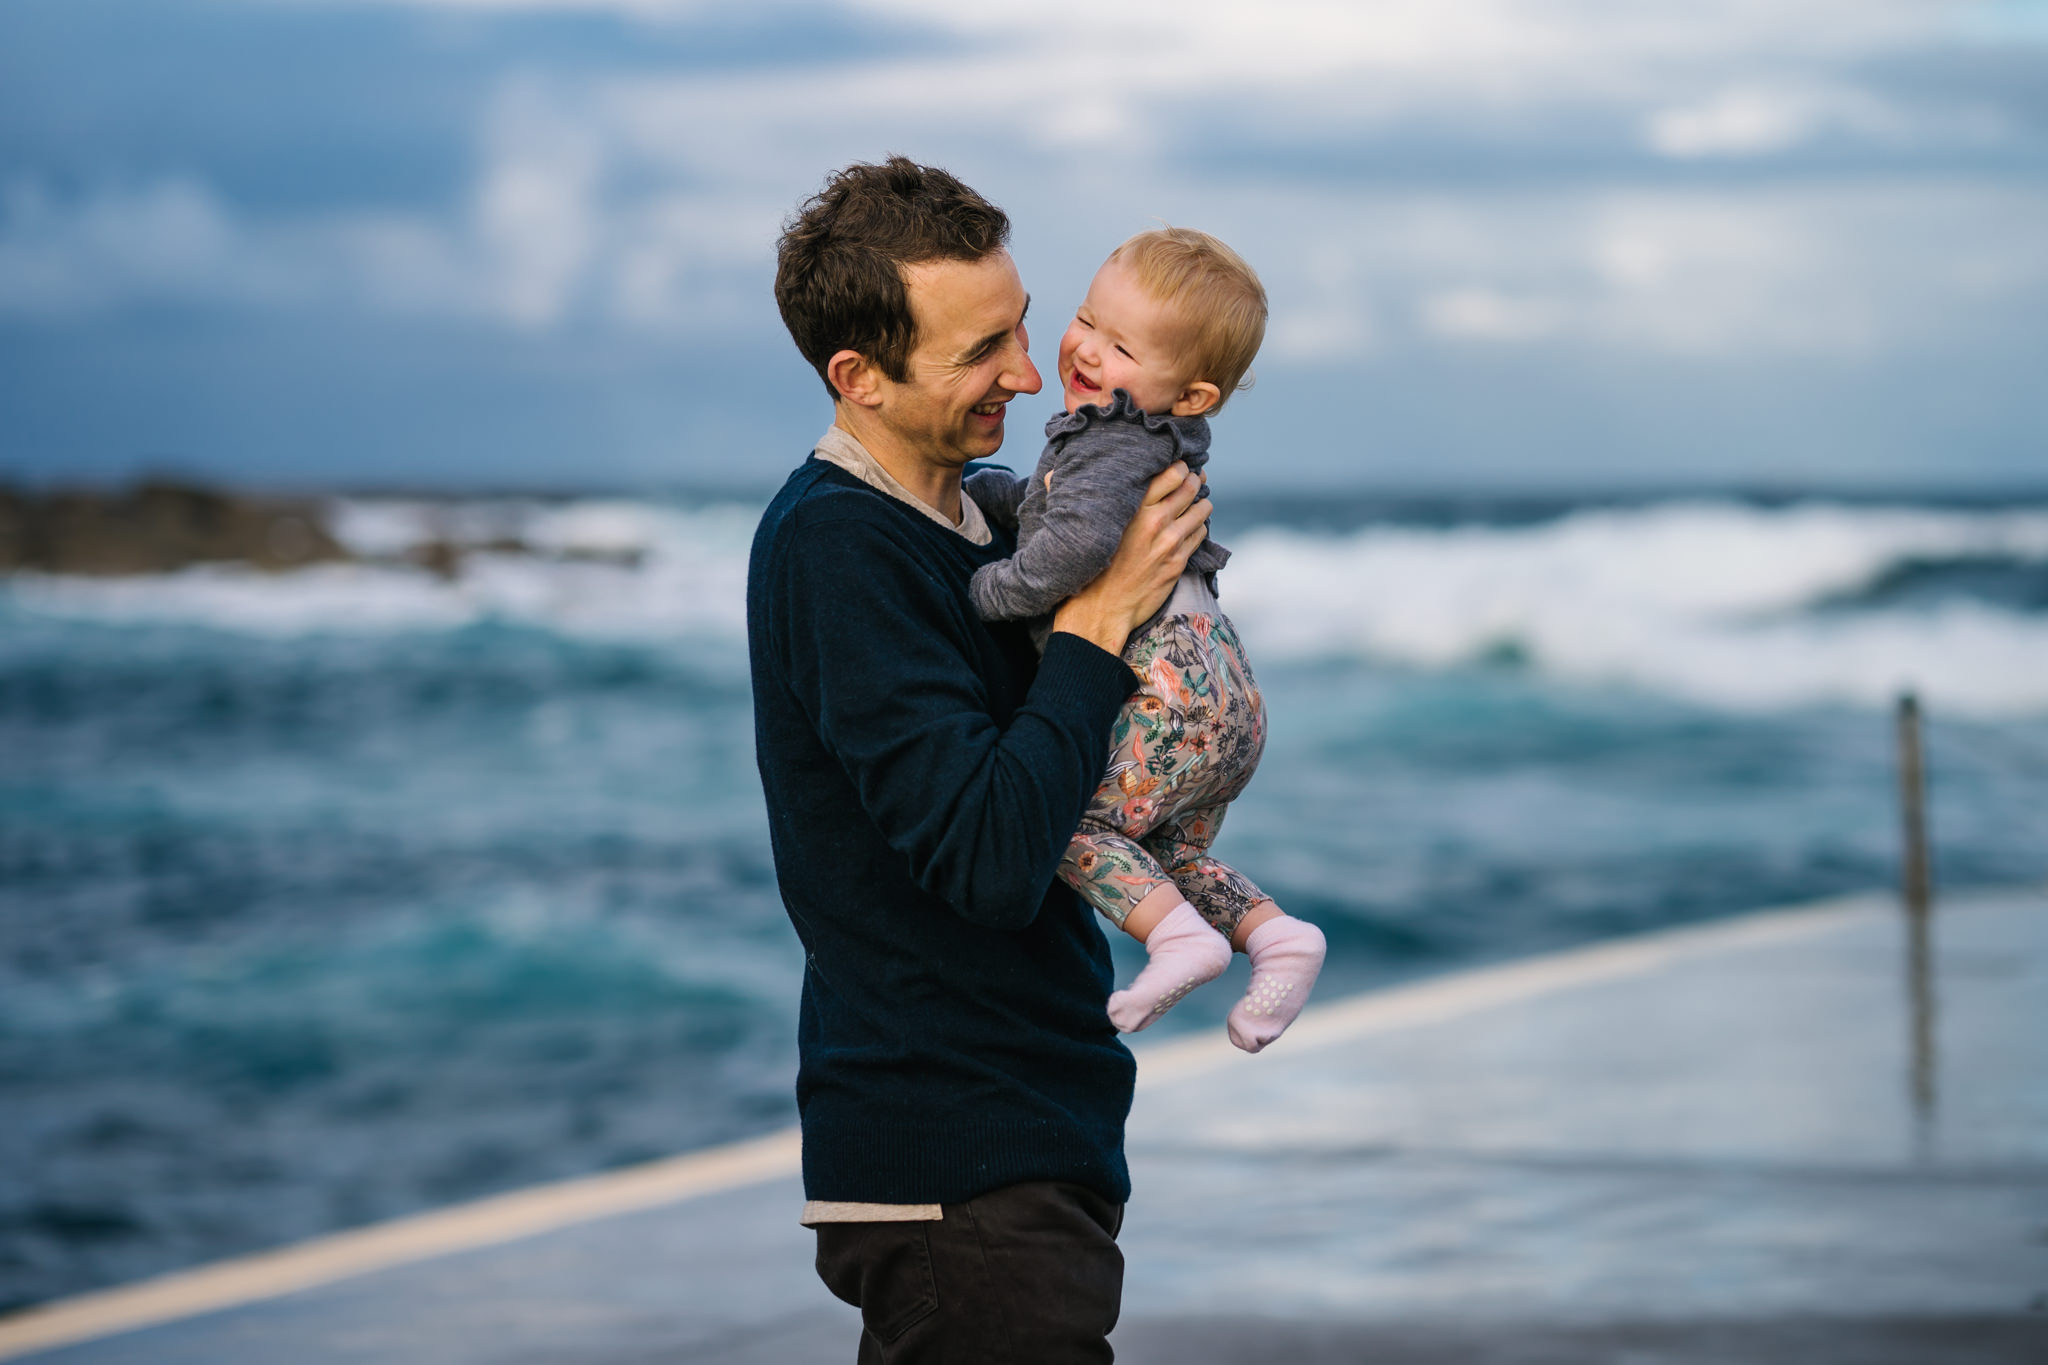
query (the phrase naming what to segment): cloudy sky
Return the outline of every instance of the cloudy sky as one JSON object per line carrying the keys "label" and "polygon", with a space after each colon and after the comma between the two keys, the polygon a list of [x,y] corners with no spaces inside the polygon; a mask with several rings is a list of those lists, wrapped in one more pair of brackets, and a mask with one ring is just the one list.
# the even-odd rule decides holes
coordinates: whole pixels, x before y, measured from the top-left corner
{"label": "cloudy sky", "polygon": [[[2048,485],[2048,4],[2040,0],[1408,0],[1128,3],[1085,13],[912,0],[722,5],[667,0],[10,0],[0,8],[0,476],[97,480],[162,469],[272,485],[610,486],[765,485],[801,456],[829,413],[771,306],[772,244],[782,217],[836,165],[896,151],[952,168],[1011,211],[1043,367],[1095,264],[1122,237],[1159,219],[1217,231],[1261,268],[1275,308],[1257,387],[1218,422],[1218,471],[1258,485],[1492,489],[1723,484],[1843,487]],[[1022,401],[1009,454],[1028,465],[1042,403]]]}

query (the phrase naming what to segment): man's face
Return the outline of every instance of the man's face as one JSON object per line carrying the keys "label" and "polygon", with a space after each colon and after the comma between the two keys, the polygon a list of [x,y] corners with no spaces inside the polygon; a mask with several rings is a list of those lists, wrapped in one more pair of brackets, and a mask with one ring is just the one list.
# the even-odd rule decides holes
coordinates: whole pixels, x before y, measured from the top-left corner
{"label": "man's face", "polygon": [[993,455],[1003,443],[1005,406],[1015,395],[1038,393],[1043,383],[1030,359],[1024,319],[1028,298],[1009,253],[999,250],[977,261],[936,260],[907,267],[904,272],[917,333],[905,383],[884,382],[884,401],[878,414],[906,454],[929,464],[953,467]]}

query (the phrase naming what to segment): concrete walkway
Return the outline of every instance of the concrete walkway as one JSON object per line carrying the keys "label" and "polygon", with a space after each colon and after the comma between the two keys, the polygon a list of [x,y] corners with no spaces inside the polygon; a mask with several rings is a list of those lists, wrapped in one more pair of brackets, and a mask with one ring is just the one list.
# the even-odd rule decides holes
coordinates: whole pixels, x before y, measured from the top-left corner
{"label": "concrete walkway", "polygon": [[[1270,1053],[1251,1059],[1208,1037],[1145,1048],[1129,1143],[1137,1190],[1122,1237],[1130,1267],[1118,1353],[1125,1362],[1298,1361],[1503,1362],[2035,1362],[2048,1360],[2048,895],[2019,892],[1951,898],[1938,908],[1931,1001],[1918,1057],[1900,913],[1879,899],[1763,914],[1472,972],[1317,1007]],[[850,1362],[858,1324],[812,1277],[789,1136],[433,1214],[0,1320],[0,1357],[79,1365],[394,1362],[476,1365]]]}

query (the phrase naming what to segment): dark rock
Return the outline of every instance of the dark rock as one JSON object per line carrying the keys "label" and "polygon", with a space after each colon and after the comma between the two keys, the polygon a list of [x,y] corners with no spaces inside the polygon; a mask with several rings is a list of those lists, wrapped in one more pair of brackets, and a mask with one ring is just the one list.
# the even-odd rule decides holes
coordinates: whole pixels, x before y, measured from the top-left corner
{"label": "dark rock", "polygon": [[459,573],[465,547],[447,539],[435,539],[409,547],[403,556],[406,560],[445,579],[454,579]]}
{"label": "dark rock", "polygon": [[116,492],[62,490],[41,494],[0,487],[0,570],[34,569],[59,573],[103,575],[162,572],[204,562],[243,563],[274,571],[351,558],[325,527],[319,503],[311,499],[261,498],[154,480]]}

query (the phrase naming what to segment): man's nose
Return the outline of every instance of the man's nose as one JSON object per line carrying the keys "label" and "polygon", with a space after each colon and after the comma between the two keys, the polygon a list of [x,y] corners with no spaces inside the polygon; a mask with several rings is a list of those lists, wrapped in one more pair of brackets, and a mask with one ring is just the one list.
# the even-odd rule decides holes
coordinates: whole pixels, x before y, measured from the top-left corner
{"label": "man's nose", "polygon": [[1022,340],[1012,342],[1007,360],[998,381],[1003,387],[1015,393],[1034,394],[1042,389],[1042,380]]}

